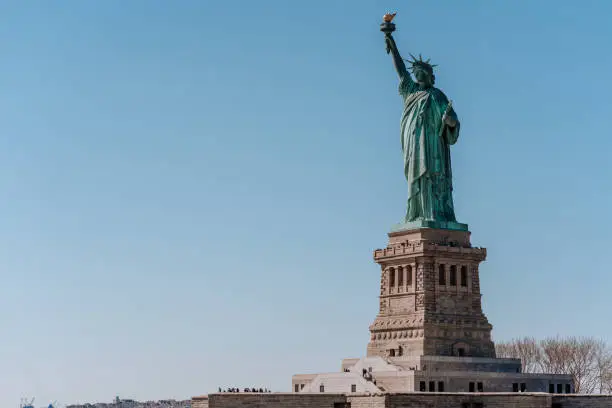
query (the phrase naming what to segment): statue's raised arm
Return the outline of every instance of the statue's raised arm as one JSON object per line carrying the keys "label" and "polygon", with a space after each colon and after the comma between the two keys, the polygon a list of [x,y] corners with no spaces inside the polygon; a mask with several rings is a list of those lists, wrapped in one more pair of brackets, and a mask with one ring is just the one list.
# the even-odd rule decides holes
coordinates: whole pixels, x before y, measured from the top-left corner
{"label": "statue's raised arm", "polygon": [[395,31],[395,24],[391,22],[395,16],[395,13],[391,14],[386,14],[383,18],[383,22],[381,25],[381,31],[385,34],[386,48],[387,53],[391,54],[395,68],[401,80],[405,78],[410,78],[410,75],[400,54],[394,39],[392,36],[392,32]]}
{"label": "statue's raised arm", "polygon": [[400,78],[401,79],[405,78],[411,76],[410,75],[400,54],[396,44],[393,37],[392,38],[391,32],[385,35],[387,47],[387,53],[391,54],[394,66]]}

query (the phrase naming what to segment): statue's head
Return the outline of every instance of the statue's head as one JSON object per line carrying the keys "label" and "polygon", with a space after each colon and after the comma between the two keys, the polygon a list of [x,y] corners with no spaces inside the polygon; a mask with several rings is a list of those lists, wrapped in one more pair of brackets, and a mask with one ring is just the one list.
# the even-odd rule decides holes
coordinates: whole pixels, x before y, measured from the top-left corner
{"label": "statue's head", "polygon": [[430,64],[429,59],[424,61],[420,55],[418,59],[411,54],[412,61],[407,61],[411,63],[412,67],[411,69],[416,80],[419,85],[424,88],[428,88],[433,86],[435,82],[435,76],[433,72],[433,68],[437,65]]}

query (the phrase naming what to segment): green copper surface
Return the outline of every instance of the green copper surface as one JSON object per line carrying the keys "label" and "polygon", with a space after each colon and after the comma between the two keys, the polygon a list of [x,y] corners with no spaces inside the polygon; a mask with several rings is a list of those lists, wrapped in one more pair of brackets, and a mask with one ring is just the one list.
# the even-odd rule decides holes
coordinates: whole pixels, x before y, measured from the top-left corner
{"label": "green copper surface", "polygon": [[450,221],[438,221],[416,220],[417,221],[406,222],[398,224],[392,227],[391,232],[396,232],[400,231],[413,230],[423,228],[445,229],[452,230],[464,231],[468,231],[468,226],[467,224]]}
{"label": "green copper surface", "polygon": [[406,215],[402,229],[408,229],[409,225],[425,227],[467,230],[467,224],[456,223],[452,193],[452,178],[450,146],[456,143],[459,137],[460,123],[451,103],[442,91],[434,87],[435,77],[432,64],[420,58],[412,57],[411,68],[414,79],[407,69],[391,34],[395,29],[395,24],[383,23],[380,28],[385,34],[387,51],[392,57],[395,68],[399,76],[399,91],[404,103],[403,113],[401,118],[400,135],[404,165],[404,172],[408,185],[408,198]]}

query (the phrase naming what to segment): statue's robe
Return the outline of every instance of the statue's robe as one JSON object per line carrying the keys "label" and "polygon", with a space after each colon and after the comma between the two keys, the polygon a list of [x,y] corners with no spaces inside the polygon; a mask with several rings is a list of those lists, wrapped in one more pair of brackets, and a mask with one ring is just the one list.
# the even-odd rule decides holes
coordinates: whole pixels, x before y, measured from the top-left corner
{"label": "statue's robe", "polygon": [[[452,196],[452,180],[450,146],[457,141],[459,134],[459,121],[453,129],[443,123],[442,118],[449,102],[444,93],[435,87],[423,89],[406,73],[401,79],[399,89],[400,94],[404,100],[404,107],[401,123],[401,139],[404,161],[404,170],[409,188],[406,222],[418,220],[441,221],[456,221]],[[450,115],[457,119],[455,112],[451,108]]]}

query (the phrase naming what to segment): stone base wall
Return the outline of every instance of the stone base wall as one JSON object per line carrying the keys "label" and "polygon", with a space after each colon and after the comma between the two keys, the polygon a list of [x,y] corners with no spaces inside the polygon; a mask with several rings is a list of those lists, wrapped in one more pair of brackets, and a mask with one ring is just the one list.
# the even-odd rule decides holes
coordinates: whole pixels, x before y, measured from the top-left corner
{"label": "stone base wall", "polygon": [[385,395],[378,395],[374,396],[348,396],[346,402],[350,404],[350,408],[386,408],[387,398]]}
{"label": "stone base wall", "polygon": [[561,395],[538,393],[417,393],[366,395],[312,394],[300,394],[278,393],[266,394],[244,393],[223,393],[209,395],[206,406],[203,397],[194,397],[192,401],[192,408],[320,408],[404,408],[408,407],[447,408],[599,408],[612,408],[612,395]]}
{"label": "stone base wall", "polygon": [[321,394],[297,393],[220,393],[220,394],[209,394],[209,407],[212,408],[344,408],[347,401],[347,395],[322,393]]}
{"label": "stone base wall", "polygon": [[394,394],[388,395],[386,408],[425,407],[448,408],[475,408],[482,404],[481,408],[551,408],[551,395],[543,394],[502,394],[470,393],[466,394],[460,393],[440,393],[434,394],[416,393],[414,394]]}
{"label": "stone base wall", "polygon": [[191,403],[191,408],[209,408],[209,405],[208,396],[200,396],[198,397],[193,397]]}
{"label": "stone base wall", "polygon": [[612,395],[566,395],[562,396],[552,396],[552,408],[608,408],[612,407]]}

